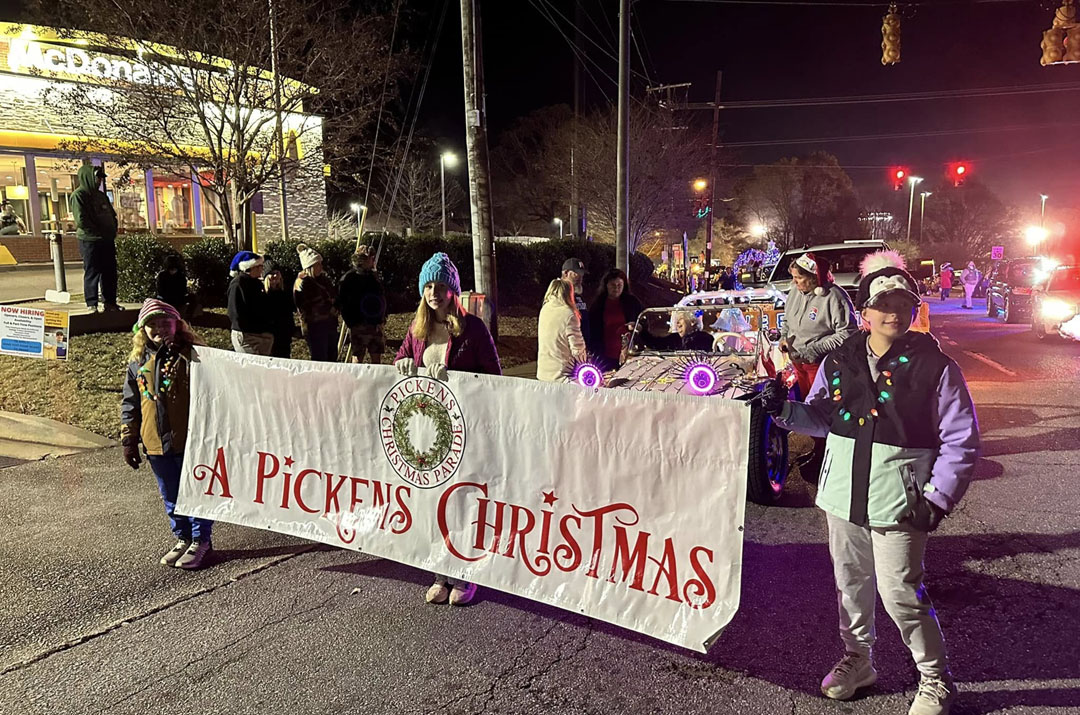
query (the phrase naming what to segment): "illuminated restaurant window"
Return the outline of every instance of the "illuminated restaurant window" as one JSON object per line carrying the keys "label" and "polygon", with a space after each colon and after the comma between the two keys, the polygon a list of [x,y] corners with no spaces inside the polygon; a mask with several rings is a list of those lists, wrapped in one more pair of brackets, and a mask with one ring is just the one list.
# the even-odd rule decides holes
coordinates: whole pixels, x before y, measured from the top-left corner
{"label": "illuminated restaurant window", "polygon": [[25,166],[25,162],[22,156],[12,155],[0,155],[0,189],[4,200],[10,203],[18,219],[22,223],[21,230],[17,221],[14,225],[15,229],[8,229],[9,233],[13,230],[22,233],[28,233],[31,227],[30,200],[30,194],[27,184]]}
{"label": "illuminated restaurant window", "polygon": [[46,230],[54,230],[58,218],[64,231],[74,231],[75,227],[69,204],[70,195],[78,185],[77,172],[84,162],[80,159],[43,157],[35,157],[37,176],[37,199],[40,205],[43,225]]}
{"label": "illuminated restaurant window", "polygon": [[105,160],[105,164],[107,192],[116,212],[118,221],[118,229],[120,233],[145,232],[148,228],[148,216],[147,212],[145,170],[132,165],[124,166]]}
{"label": "illuminated restaurant window", "polygon": [[[203,234],[223,235],[225,222],[222,214],[219,210],[221,206],[221,201],[216,193],[201,186],[200,191],[200,206],[203,229]],[[213,173],[205,170],[202,174],[204,185],[212,182]]]}
{"label": "illuminated restaurant window", "polygon": [[165,234],[178,233],[194,233],[192,181],[188,178],[168,173],[163,170],[154,170],[153,181],[156,221],[156,228]]}

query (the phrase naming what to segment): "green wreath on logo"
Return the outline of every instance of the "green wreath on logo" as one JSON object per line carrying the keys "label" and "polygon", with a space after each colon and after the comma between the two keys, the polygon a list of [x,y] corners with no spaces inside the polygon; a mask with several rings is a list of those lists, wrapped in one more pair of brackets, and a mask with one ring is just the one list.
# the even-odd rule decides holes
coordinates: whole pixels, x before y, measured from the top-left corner
{"label": "green wreath on logo", "polygon": [[[415,469],[422,470],[430,469],[442,462],[449,451],[452,438],[452,425],[449,413],[439,402],[426,395],[412,395],[404,400],[394,415],[393,426],[393,435],[398,451],[406,462]],[[416,413],[424,415],[435,423],[437,434],[434,444],[426,451],[418,453],[413,447],[408,428],[409,419]]]}

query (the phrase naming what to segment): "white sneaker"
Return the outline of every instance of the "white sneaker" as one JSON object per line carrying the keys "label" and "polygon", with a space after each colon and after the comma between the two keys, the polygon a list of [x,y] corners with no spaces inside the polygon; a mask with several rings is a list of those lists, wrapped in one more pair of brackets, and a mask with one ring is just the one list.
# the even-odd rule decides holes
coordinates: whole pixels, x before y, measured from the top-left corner
{"label": "white sneaker", "polygon": [[858,689],[869,686],[876,682],[877,674],[868,655],[848,652],[843,657],[823,680],[821,684],[821,692],[830,699],[847,700],[853,697]]}
{"label": "white sneaker", "polygon": [[477,586],[472,583],[456,583],[451,591],[449,599],[451,605],[456,606],[463,606],[471,602],[477,591]]}
{"label": "white sneaker", "polygon": [[176,567],[190,570],[199,568],[207,554],[212,550],[212,544],[209,539],[204,541],[193,541],[185,552],[175,563]]}
{"label": "white sneaker", "polygon": [[166,566],[175,566],[178,559],[187,551],[190,546],[190,541],[179,540],[173,548],[163,556],[160,558],[160,564]]}
{"label": "white sneaker", "polygon": [[940,678],[926,675],[922,675],[918,690],[909,710],[909,715],[948,715],[951,706],[958,696],[958,689],[950,677]]}
{"label": "white sneaker", "polygon": [[450,592],[445,582],[436,581],[427,591],[425,595],[425,601],[430,604],[441,604],[446,602]]}

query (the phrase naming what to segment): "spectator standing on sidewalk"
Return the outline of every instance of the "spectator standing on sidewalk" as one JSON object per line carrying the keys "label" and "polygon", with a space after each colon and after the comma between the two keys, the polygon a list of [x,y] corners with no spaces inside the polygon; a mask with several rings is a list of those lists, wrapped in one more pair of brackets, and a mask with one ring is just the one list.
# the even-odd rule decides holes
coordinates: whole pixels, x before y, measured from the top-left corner
{"label": "spectator standing on sidewalk", "polygon": [[875,638],[875,586],[886,611],[896,624],[920,674],[920,684],[908,715],[945,715],[958,695],[948,666],[944,639],[932,604],[923,583],[923,561],[929,535],[957,505],[969,485],[979,449],[979,433],[973,403],[958,365],[941,351],[933,336],[908,330],[920,301],[914,280],[903,268],[903,258],[892,252],[880,252],[865,258],[856,301],[870,330],[853,335],[827,357],[804,403],[787,402],[785,389],[774,381],[762,392],[762,406],[788,429],[816,436],[827,435],[830,456],[815,502],[826,514],[839,608],[840,637],[846,652],[820,685],[828,698],[847,700],[878,679],[871,657]]}
{"label": "spectator standing on sidewalk", "polygon": [[351,362],[362,363],[369,357],[372,364],[380,364],[385,350],[384,330],[387,314],[387,305],[384,285],[375,270],[375,256],[371,247],[364,245],[359,247],[352,257],[352,269],[343,276],[340,283],[337,304],[345,324],[349,328],[352,352]]}
{"label": "spectator standing on sidewalk", "polygon": [[584,292],[583,281],[587,271],[585,263],[577,258],[569,258],[562,264],[561,278],[572,285],[574,297],[574,307],[578,313],[580,320],[580,330],[583,337],[589,334],[590,326],[588,308],[584,298]]}
{"label": "spectator standing on sidewalk", "polygon": [[942,302],[950,297],[953,280],[953,271],[951,263],[944,263],[940,269],[940,296]]}
{"label": "spectator standing on sidewalk", "polygon": [[323,268],[322,255],[302,242],[296,247],[303,270],[298,275],[293,287],[293,300],[300,315],[302,331],[307,342],[312,360],[334,362],[337,358],[337,346],[338,312],[336,307],[337,289]]}
{"label": "spectator standing on sidewalk", "polygon": [[579,317],[575,304],[575,290],[572,282],[559,278],[549,284],[539,316],[538,327],[537,380],[564,382],[569,381],[569,370],[573,365],[586,359],[586,350]]}
{"label": "spectator standing on sidewalk", "polygon": [[270,355],[273,344],[273,336],[270,330],[264,286],[261,280],[264,268],[264,258],[250,251],[241,251],[235,255],[230,266],[230,273],[233,277],[228,287],[228,313],[231,323],[231,339],[235,352],[262,355]]}
{"label": "spectator standing on sidewalk", "polygon": [[981,274],[976,268],[973,262],[969,261],[967,265],[961,274],[961,281],[964,292],[964,300],[962,306],[965,309],[973,309],[973,305],[972,300],[974,292],[981,279]]}
{"label": "spectator standing on sidewalk", "polygon": [[[494,342],[484,322],[464,309],[460,301],[461,286],[457,268],[445,253],[435,253],[422,267],[419,278],[420,303],[395,359],[395,365],[401,375],[409,376],[421,373],[440,381],[448,380],[448,370],[476,373],[502,375],[501,366]],[[425,595],[426,603],[439,604],[449,601],[451,605],[465,605],[473,599],[477,590],[476,584],[453,579],[436,573],[434,582]]]}
{"label": "spectator standing on sidewalk", "polygon": [[172,305],[156,299],[147,299],[143,304],[133,330],[134,336],[123,392],[121,438],[125,463],[137,470],[142,462],[138,447],[141,443],[157,481],[171,529],[179,541],[159,560],[162,565],[188,569],[200,568],[212,548],[212,521],[175,513],[187,434],[189,403],[189,370],[192,345],[202,344]]}
{"label": "spectator standing on sidewalk", "polygon": [[603,276],[598,294],[589,308],[589,333],[585,335],[590,354],[595,356],[604,371],[614,370],[620,367],[623,337],[631,332],[634,324],[643,309],[641,303],[630,291],[628,278],[622,270],[613,267]]}
{"label": "spectator standing on sidewalk", "polygon": [[116,213],[102,188],[105,178],[103,170],[90,164],[83,164],[77,173],[79,185],[72,193],[69,200],[84,268],[84,299],[88,308],[93,311],[97,311],[99,292],[106,311],[121,310],[117,302],[118,273],[115,242],[118,226]]}
{"label": "spectator standing on sidewalk", "polygon": [[266,311],[269,328],[273,341],[270,356],[290,359],[292,340],[295,328],[294,315],[295,309],[291,293],[286,288],[282,271],[276,265],[266,264],[263,281],[266,297]]}

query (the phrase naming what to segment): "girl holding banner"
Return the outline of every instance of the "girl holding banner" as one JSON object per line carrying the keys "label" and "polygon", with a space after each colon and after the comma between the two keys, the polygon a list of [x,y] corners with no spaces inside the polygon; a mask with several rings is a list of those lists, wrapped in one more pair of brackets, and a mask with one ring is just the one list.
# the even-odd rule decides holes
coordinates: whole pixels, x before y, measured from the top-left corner
{"label": "girl holding banner", "polygon": [[[420,301],[413,321],[395,358],[395,366],[402,375],[409,376],[422,372],[435,380],[447,380],[447,370],[502,375],[501,367],[494,342],[484,322],[464,309],[460,301],[461,286],[457,268],[445,253],[435,253],[422,267],[419,278]],[[427,603],[440,604],[448,601],[453,605],[465,605],[474,598],[477,588],[475,584],[452,579],[437,573],[434,582],[425,595]]]}

